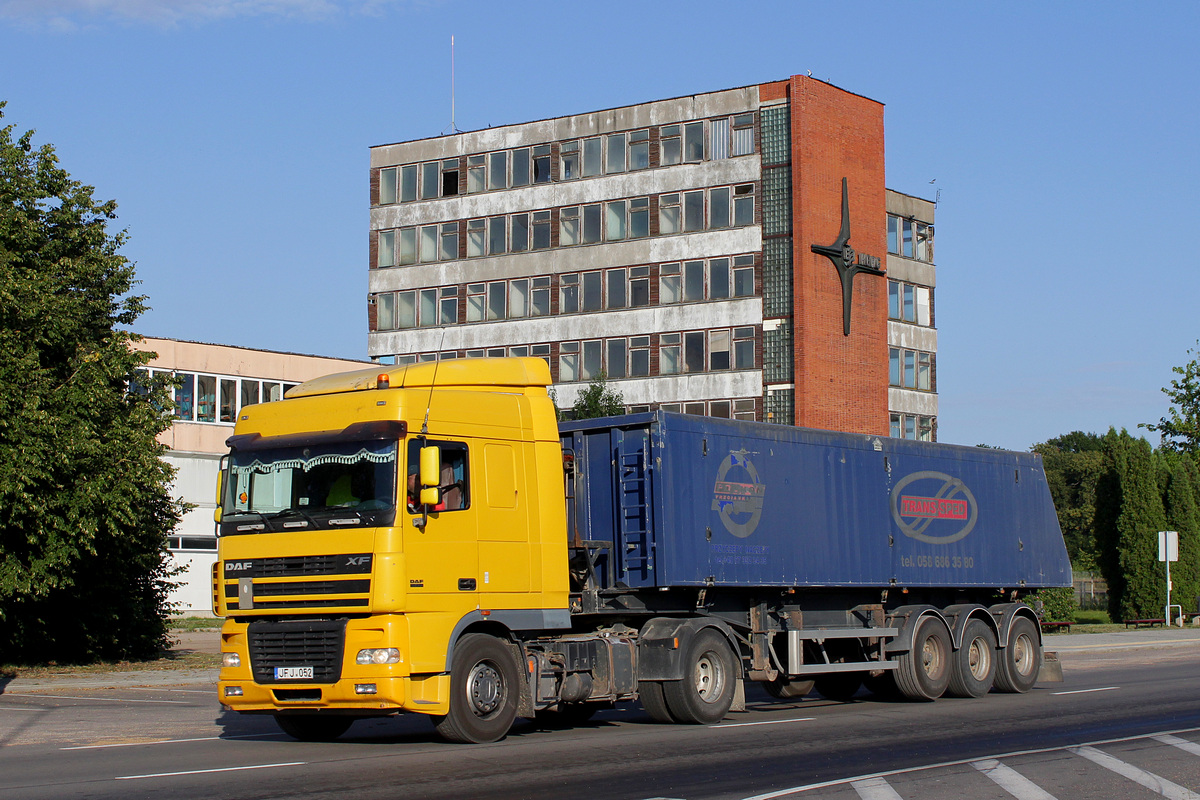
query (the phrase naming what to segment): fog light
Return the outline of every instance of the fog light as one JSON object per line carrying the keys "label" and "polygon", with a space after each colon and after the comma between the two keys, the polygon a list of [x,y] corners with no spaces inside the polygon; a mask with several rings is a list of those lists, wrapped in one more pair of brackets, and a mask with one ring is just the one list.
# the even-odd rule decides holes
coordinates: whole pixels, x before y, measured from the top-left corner
{"label": "fog light", "polygon": [[370,683],[372,684],[355,684],[355,690],[356,694],[377,694],[377,689],[376,684]]}
{"label": "fog light", "polygon": [[226,686],[224,690],[224,694],[226,697],[243,696],[243,689],[239,686]]}
{"label": "fog light", "polygon": [[400,652],[397,648],[378,648],[376,649],[363,649],[359,651],[356,657],[356,663],[360,665],[381,665],[398,663],[401,661]]}
{"label": "fog light", "polygon": [[235,652],[224,652],[222,655],[222,666],[226,668],[235,668],[240,667],[240,655]]}

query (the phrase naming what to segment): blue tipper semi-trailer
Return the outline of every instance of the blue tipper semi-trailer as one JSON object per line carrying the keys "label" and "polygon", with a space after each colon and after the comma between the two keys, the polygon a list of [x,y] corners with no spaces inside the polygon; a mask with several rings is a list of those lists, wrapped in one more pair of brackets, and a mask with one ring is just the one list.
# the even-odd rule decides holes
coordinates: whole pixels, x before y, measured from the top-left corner
{"label": "blue tipper semi-trailer", "polygon": [[1071,569],[1039,455],[657,412],[560,424],[566,479],[572,633],[523,642],[529,671],[543,675],[531,704],[580,718],[592,713],[596,702],[638,695],[649,714],[659,721],[709,723],[744,704],[744,679],[758,681],[775,697],[795,698],[815,689],[831,700],[850,698],[865,684],[873,692],[921,700],[1030,690],[1044,667],[1040,625],[1023,598],[1038,588],[1072,586]]}

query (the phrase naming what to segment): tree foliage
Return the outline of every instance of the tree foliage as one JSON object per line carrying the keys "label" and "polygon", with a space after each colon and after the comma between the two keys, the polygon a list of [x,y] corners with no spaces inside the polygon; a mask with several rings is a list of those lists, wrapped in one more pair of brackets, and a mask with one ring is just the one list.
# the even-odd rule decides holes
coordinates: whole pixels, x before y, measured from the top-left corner
{"label": "tree foliage", "polygon": [[608,387],[606,381],[606,375],[603,371],[598,374],[578,396],[572,408],[572,419],[585,419],[624,414],[624,402],[620,393]]}
{"label": "tree foliage", "polygon": [[166,536],[179,522],[183,507],[169,495],[170,470],[155,437],[171,423],[161,409],[169,406],[168,388],[160,381],[131,392],[138,371],[152,356],[130,348],[136,337],[125,330],[145,310],[145,297],[128,294],[134,285],[134,266],[119,253],[125,233],[109,233],[108,222],[115,217],[116,202],[95,202],[92,188],[72,179],[59,163],[52,146],[33,147],[31,131],[14,140],[12,125],[0,128],[0,650],[6,658],[31,661],[142,657],[156,653],[165,642],[168,582]]}
{"label": "tree foliage", "polygon": [[1094,531],[1096,488],[1103,466],[1103,438],[1095,434],[1075,431],[1034,446],[1033,451],[1041,454],[1045,472],[1072,565],[1079,569],[1092,570],[1097,568],[1097,552]]}
{"label": "tree foliage", "polygon": [[1158,423],[1144,424],[1140,426],[1160,434],[1162,448],[1200,454],[1200,357],[1194,347],[1187,351],[1191,359],[1186,365],[1173,367],[1172,371],[1181,377],[1162,389],[1171,402],[1168,412]]}

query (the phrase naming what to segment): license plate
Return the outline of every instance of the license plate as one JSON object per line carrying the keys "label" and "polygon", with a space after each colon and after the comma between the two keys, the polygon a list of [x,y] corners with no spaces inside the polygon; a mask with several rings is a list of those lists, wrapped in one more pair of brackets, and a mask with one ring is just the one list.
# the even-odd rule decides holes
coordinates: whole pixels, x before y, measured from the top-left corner
{"label": "license plate", "polygon": [[290,680],[313,679],[314,675],[313,666],[302,666],[300,667],[276,667],[274,670],[274,676],[276,680]]}

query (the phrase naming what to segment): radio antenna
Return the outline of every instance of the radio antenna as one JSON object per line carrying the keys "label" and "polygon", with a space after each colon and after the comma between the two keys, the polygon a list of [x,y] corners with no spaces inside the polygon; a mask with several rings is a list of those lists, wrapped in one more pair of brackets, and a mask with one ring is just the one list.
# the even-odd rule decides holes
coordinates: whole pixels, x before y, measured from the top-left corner
{"label": "radio antenna", "polygon": [[457,133],[462,132],[456,127],[455,120],[455,46],[454,37],[452,34],[451,39],[451,121],[449,127],[442,130],[442,134],[451,133]]}
{"label": "radio antenna", "polygon": [[428,430],[428,425],[433,392],[436,381],[436,374],[440,365],[442,347],[444,344],[446,329],[443,327],[436,358],[433,373],[430,383],[429,393],[427,399],[427,405],[422,426],[420,433],[421,436],[427,436]]}

